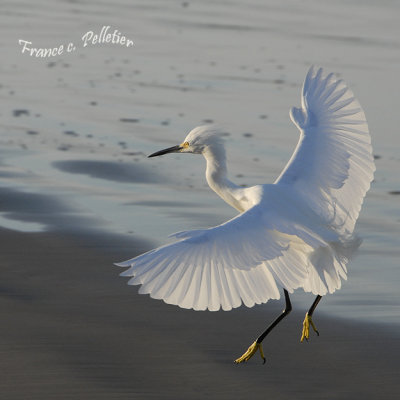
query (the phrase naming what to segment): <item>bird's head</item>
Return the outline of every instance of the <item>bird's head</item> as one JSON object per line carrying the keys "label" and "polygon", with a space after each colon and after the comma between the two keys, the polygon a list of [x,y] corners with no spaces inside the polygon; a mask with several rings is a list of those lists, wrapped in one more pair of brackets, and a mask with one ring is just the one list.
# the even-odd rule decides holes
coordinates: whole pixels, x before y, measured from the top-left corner
{"label": "bird's head", "polygon": [[204,126],[200,126],[193,129],[189,133],[181,144],[164,149],[156,152],[147,157],[153,157],[162,155],[170,153],[187,153],[202,154],[208,148],[212,147],[221,146],[223,142],[223,137],[228,135],[222,131],[214,126],[210,125],[206,125]]}

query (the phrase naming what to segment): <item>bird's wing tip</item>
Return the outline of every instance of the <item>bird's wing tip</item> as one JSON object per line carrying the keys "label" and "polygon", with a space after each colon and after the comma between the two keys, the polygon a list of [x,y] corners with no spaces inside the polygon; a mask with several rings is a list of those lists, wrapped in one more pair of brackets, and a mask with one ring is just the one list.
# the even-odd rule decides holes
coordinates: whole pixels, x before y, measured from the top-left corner
{"label": "bird's wing tip", "polygon": [[121,267],[126,267],[130,266],[130,263],[129,263],[125,261],[126,262],[123,262],[113,263],[114,266]]}

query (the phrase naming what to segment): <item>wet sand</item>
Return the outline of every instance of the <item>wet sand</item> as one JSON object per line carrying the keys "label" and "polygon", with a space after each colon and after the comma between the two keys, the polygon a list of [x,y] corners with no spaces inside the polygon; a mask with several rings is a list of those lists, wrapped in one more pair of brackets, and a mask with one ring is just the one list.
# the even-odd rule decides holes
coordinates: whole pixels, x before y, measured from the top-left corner
{"label": "wet sand", "polygon": [[225,399],[378,399],[397,399],[400,394],[398,362],[400,354],[400,333],[388,325],[378,325],[327,318],[315,313],[315,321],[321,333],[320,337],[312,336],[310,342],[300,344],[299,339],[304,310],[296,310],[296,295],[292,296],[294,311],[265,341],[266,365],[262,365],[258,355],[245,365],[234,365],[232,361],[249,345],[253,337],[280,311],[281,302],[273,302],[252,309],[242,308],[229,312],[197,312],[179,309],[137,294],[136,287],[127,287],[125,279],[117,276],[120,270],[111,263],[149,248],[151,243],[136,243],[126,238],[91,232],[71,233],[21,233],[0,229],[0,238],[2,245],[0,274],[1,316],[0,344],[1,398],[8,399]]}

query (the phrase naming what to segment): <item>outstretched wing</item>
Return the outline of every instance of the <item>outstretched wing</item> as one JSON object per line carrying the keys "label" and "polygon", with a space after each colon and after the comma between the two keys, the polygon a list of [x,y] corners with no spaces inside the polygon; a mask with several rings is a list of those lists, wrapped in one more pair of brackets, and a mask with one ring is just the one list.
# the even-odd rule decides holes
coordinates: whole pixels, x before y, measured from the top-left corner
{"label": "outstretched wing", "polygon": [[[269,215],[259,204],[223,224],[209,229],[184,232],[176,235],[179,241],[150,251],[133,259],[115,265],[129,268],[120,275],[132,277],[129,283],[133,285],[142,284],[139,293],[147,293],[157,299],[163,299],[166,303],[178,305],[183,308],[215,311],[221,308],[227,310],[240,306],[242,302],[249,307],[280,296],[277,284],[283,285],[290,291],[302,285],[306,276],[306,255],[321,244],[318,239],[308,232],[293,232],[285,234],[285,222],[275,215]],[[305,241],[299,238],[304,235]]]}
{"label": "outstretched wing", "polygon": [[325,76],[321,68],[316,71],[310,67],[303,86],[301,102],[302,108],[292,108],[290,115],[291,119],[300,130],[300,140],[289,162],[275,183],[293,185],[297,191],[319,215],[341,235],[348,236],[352,234],[364,197],[370,186],[375,168],[372,152],[370,135],[363,110],[351,91],[342,80],[338,80],[331,74]]}

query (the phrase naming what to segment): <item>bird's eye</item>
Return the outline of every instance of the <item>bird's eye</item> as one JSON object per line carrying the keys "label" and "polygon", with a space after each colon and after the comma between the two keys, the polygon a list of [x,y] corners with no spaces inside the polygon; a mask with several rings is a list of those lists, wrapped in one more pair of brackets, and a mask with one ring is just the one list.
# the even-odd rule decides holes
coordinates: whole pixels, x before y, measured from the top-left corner
{"label": "bird's eye", "polygon": [[189,142],[185,141],[187,142],[182,143],[181,147],[182,146],[184,148],[188,148],[189,146]]}

